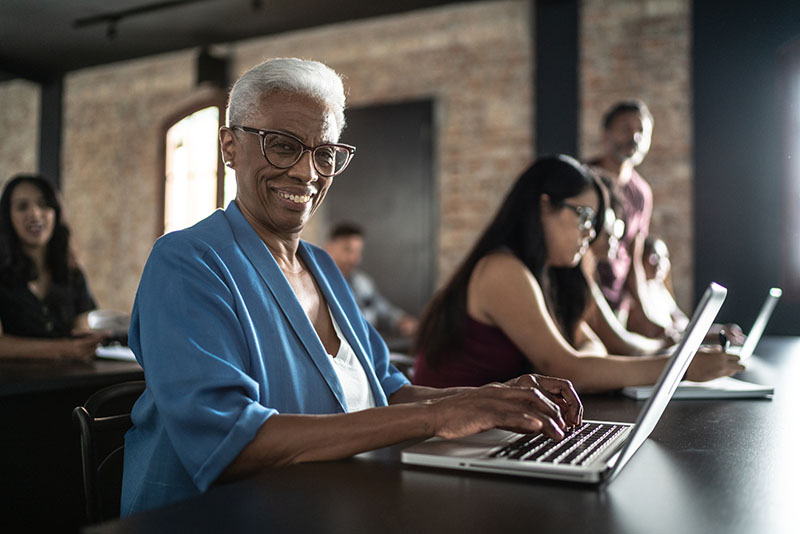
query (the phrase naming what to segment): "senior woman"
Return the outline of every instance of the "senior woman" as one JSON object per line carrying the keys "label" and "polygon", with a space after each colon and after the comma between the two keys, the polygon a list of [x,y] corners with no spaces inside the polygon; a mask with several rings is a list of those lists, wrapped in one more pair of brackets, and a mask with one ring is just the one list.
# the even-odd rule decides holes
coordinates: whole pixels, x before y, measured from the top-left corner
{"label": "senior woman", "polygon": [[147,388],[132,410],[133,427],[126,436],[122,515],[127,515],[201,493],[216,481],[237,478],[267,467],[308,461],[337,459],[411,438],[462,436],[496,427],[543,433],[560,440],[564,427],[580,422],[582,406],[567,381],[530,375],[480,388],[436,389],[411,385],[389,362],[386,345],[359,312],[348,285],[326,252],[300,240],[301,232],[324,199],[336,175],[344,170],[356,149],[337,142],[344,125],[344,90],[339,76],[321,63],[284,58],[268,60],[247,72],[235,84],[230,95],[227,126],[219,130],[223,159],[236,173],[238,196],[229,206],[188,229],[166,235],[155,244],[142,276],[131,320],[130,344],[145,372]]}

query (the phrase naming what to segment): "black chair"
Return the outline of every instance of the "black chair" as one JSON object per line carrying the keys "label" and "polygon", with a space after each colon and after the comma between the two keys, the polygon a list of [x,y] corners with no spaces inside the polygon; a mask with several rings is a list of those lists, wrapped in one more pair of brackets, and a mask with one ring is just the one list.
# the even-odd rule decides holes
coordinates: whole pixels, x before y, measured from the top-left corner
{"label": "black chair", "polygon": [[132,425],[130,415],[133,405],[145,388],[145,381],[140,380],[121,383],[106,387],[92,394],[83,406],[76,406],[73,411],[73,417],[79,426],[85,501],[87,518],[90,523],[96,523],[119,516],[124,444],[124,434]]}

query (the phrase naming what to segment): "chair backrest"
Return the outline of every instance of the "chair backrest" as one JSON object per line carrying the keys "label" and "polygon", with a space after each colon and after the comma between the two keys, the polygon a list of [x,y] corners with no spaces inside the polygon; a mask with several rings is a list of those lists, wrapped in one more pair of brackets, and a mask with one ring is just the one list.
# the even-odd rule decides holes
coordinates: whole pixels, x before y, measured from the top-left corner
{"label": "chair backrest", "polygon": [[79,426],[85,501],[87,518],[90,523],[96,523],[119,516],[124,444],[124,434],[132,425],[130,415],[133,405],[145,388],[145,381],[139,380],[120,383],[106,387],[92,394],[84,405],[74,408],[73,417]]}

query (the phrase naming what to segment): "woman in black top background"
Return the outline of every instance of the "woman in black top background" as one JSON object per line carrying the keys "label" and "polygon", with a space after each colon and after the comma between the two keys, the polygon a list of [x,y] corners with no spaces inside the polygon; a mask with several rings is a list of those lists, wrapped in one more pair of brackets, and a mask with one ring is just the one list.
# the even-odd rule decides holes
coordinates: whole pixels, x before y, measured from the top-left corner
{"label": "woman in black top background", "polygon": [[55,189],[49,181],[40,175],[17,175],[7,183],[0,198],[0,358],[55,359],[87,361],[93,357],[97,345],[104,336],[89,330],[88,313],[96,307],[81,269],[77,265],[69,245],[70,232],[63,220],[61,206]]}

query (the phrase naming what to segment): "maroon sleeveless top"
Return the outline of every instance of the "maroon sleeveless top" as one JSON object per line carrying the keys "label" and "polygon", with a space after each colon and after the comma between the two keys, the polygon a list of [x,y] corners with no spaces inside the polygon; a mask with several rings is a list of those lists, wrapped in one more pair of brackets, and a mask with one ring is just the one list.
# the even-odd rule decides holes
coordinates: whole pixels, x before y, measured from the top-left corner
{"label": "maroon sleeveless top", "polygon": [[416,355],[412,383],[418,385],[434,387],[479,386],[492,382],[502,382],[532,371],[531,365],[525,356],[501,329],[480,322],[468,317],[465,337],[462,350],[457,353],[443,355],[436,370],[425,361],[423,354]]}

